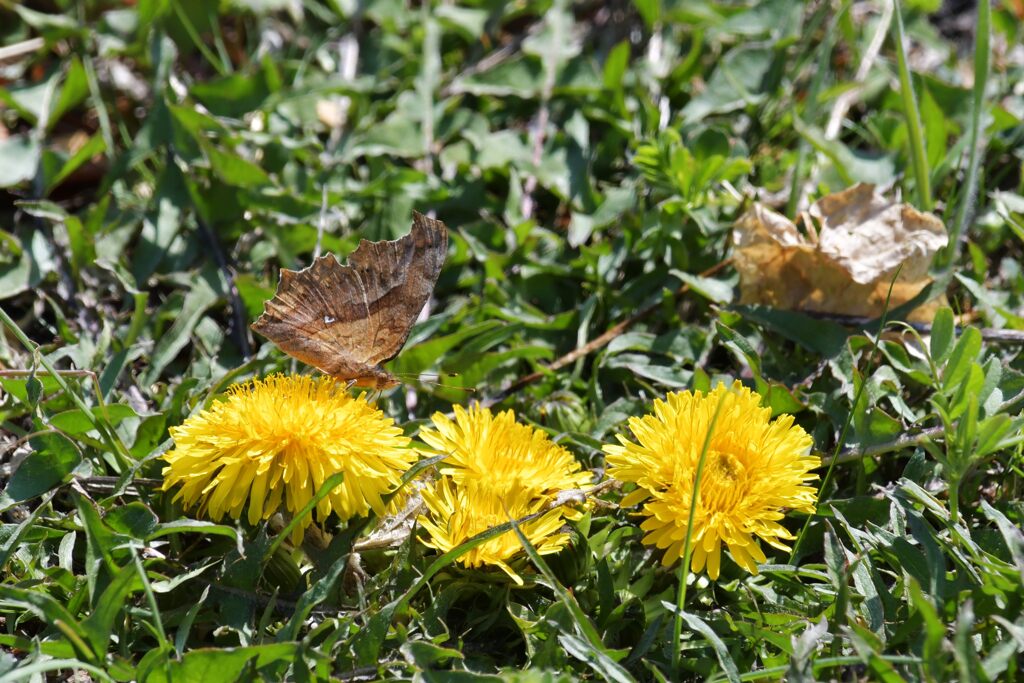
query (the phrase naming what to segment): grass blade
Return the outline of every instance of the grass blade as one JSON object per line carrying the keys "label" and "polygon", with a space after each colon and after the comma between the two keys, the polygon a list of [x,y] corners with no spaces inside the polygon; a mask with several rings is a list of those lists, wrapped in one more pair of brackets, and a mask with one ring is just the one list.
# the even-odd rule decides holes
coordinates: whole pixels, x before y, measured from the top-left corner
{"label": "grass blade", "polygon": [[949,243],[946,249],[937,256],[936,265],[941,268],[948,268],[955,259],[960,241],[974,206],[978,183],[978,174],[983,144],[981,137],[981,122],[984,104],[984,96],[989,76],[991,64],[991,8],[987,2],[978,2],[977,7],[977,23],[975,32],[974,76],[969,137],[968,165],[962,192],[960,197],[955,220],[949,234]]}
{"label": "grass blade", "polygon": [[931,211],[933,207],[925,140],[911,75],[909,70],[905,48],[905,35],[901,8],[898,0],[894,0],[895,7],[893,27],[900,85],[900,91],[907,127],[918,201],[918,205],[922,210]]}

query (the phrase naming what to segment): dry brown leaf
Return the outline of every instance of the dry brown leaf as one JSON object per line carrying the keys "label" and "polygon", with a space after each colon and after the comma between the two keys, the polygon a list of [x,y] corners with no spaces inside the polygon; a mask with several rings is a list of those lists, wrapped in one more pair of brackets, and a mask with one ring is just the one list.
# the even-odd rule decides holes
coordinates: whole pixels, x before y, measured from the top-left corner
{"label": "dry brown leaf", "polygon": [[[801,216],[808,233],[804,235],[791,220],[757,203],[736,222],[733,232],[734,264],[740,276],[740,304],[765,304],[780,308],[874,318],[882,313],[891,281],[899,268],[889,304],[890,309],[907,302],[932,281],[927,272],[935,253],[949,242],[945,227],[935,215],[887,200],[869,184],[859,184],[844,191],[824,197]],[[930,321],[937,307],[944,304],[944,296],[918,307],[909,318]]]}

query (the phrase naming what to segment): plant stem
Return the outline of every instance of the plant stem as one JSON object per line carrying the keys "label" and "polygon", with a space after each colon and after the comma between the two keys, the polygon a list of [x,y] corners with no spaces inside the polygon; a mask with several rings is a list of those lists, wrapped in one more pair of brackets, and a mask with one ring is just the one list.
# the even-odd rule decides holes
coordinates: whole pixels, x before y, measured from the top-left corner
{"label": "plant stem", "polygon": [[960,475],[957,473],[949,477],[948,491],[951,525],[957,525],[959,518],[959,503],[958,505],[960,482]]}
{"label": "plant stem", "polygon": [[674,617],[671,662],[671,680],[680,680],[681,634],[684,608],[686,599],[688,578],[692,553],[692,537],[695,514],[699,499],[699,489],[710,443],[721,410],[728,392],[724,392],[720,398],[707,430],[696,469],[688,516],[683,556],[678,571],[677,609]]}

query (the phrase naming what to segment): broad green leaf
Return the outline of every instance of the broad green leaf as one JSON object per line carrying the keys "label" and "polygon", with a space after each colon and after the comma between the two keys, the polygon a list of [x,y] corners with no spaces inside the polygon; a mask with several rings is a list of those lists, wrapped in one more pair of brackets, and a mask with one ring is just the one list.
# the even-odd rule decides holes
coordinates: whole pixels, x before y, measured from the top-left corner
{"label": "broad green leaf", "polygon": [[11,7],[26,24],[38,30],[52,40],[61,37],[65,37],[83,31],[79,23],[70,16],[62,13],[46,13],[37,11],[18,3]]}
{"label": "broad green leaf", "polygon": [[683,282],[688,285],[692,291],[717,304],[730,304],[733,299],[733,285],[729,283],[672,269],[670,273],[677,277]]}
{"label": "broad green leaf", "polygon": [[142,502],[135,501],[125,505],[116,507],[104,516],[104,521],[114,531],[125,534],[137,539],[148,539],[158,527],[158,516]]}
{"label": "broad green leaf", "polygon": [[714,27],[713,36],[743,36],[751,39],[760,36],[770,36],[776,40],[798,34],[802,23],[803,4],[794,0],[769,0],[752,4],[749,9],[740,12],[731,16],[719,26]]}
{"label": "broad green leaf", "polygon": [[732,307],[747,319],[765,326],[808,349],[829,357],[833,357],[840,353],[845,346],[849,333],[841,326],[830,321],[817,319],[795,311],[789,311],[762,306],[741,305]]}
{"label": "broad green leaf", "polygon": [[485,9],[479,8],[463,7],[452,5],[441,5],[436,8],[435,15],[442,24],[460,30],[467,39],[476,39],[483,33],[488,17],[488,13]]}
{"label": "broad green leaf", "polygon": [[217,145],[210,144],[202,146],[215,173],[227,184],[243,187],[257,187],[269,184],[270,179],[267,173],[255,163],[243,158],[232,151],[223,151]]}
{"label": "broad green leaf", "polygon": [[283,680],[285,672],[293,665],[305,666],[301,659],[299,643],[282,642],[242,647],[210,648],[198,648],[188,651],[179,659],[166,654],[149,661],[145,670],[140,673],[140,683],[177,683],[181,681],[202,681],[206,683],[233,683],[246,677],[247,671],[261,678]]}
{"label": "broad green leaf", "polygon": [[528,57],[520,57],[503,62],[491,69],[475,74],[455,79],[451,86],[452,91],[458,93],[466,93],[478,96],[487,95],[500,97],[513,96],[524,98],[534,97],[540,93],[544,76],[542,66],[538,60]]}
{"label": "broad green leaf", "polygon": [[41,148],[34,140],[24,135],[10,135],[4,139],[0,139],[0,157],[5,161],[0,166],[0,188],[4,188],[16,186],[33,178],[40,160]]}
{"label": "broad green leaf", "polygon": [[111,425],[115,425],[128,418],[137,416],[136,411],[126,404],[113,404],[102,408],[98,406],[92,408],[89,415],[79,409],[69,410],[52,416],[49,421],[52,426],[68,434],[82,434],[92,430],[97,423],[103,423]]}
{"label": "broad green leaf", "polygon": [[261,72],[258,71],[254,74],[235,73],[224,77],[198,82],[191,87],[191,93],[215,115],[224,116],[241,116],[259,108],[270,94],[270,89]]}
{"label": "broad green leaf", "polygon": [[711,114],[727,113],[746,106],[762,102],[766,95],[764,88],[766,79],[774,58],[773,51],[762,47],[741,45],[729,51],[716,66],[704,91],[691,99],[683,108],[680,113],[685,123],[692,124],[703,120]]}
{"label": "broad green leaf", "polygon": [[66,437],[49,432],[32,438],[31,443],[33,450],[20,464],[8,483],[5,490],[6,494],[16,501],[27,501],[63,483],[81,461],[81,453]]}

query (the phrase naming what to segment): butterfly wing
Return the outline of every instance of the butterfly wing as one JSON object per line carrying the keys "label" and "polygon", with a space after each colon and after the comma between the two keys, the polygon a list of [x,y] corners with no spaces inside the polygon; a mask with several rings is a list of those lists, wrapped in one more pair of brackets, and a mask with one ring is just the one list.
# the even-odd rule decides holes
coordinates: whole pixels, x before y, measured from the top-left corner
{"label": "butterfly wing", "polygon": [[349,266],[363,285],[368,295],[364,304],[364,310],[369,310],[367,330],[371,337],[366,362],[373,365],[379,365],[395,357],[404,345],[417,318],[432,293],[447,254],[448,236],[445,224],[414,211],[412,228],[409,234],[395,241],[375,242],[362,241],[357,249],[349,256]]}
{"label": "butterfly wing", "polygon": [[302,271],[282,270],[278,290],[252,328],[272,341],[288,354],[339,379],[356,379],[380,375],[379,365],[397,355],[407,339],[413,323],[432,292],[447,252],[447,230],[442,222],[414,213],[413,227],[409,234],[397,240],[380,242],[362,241],[349,258],[349,265],[341,266],[333,255],[324,256]]}

